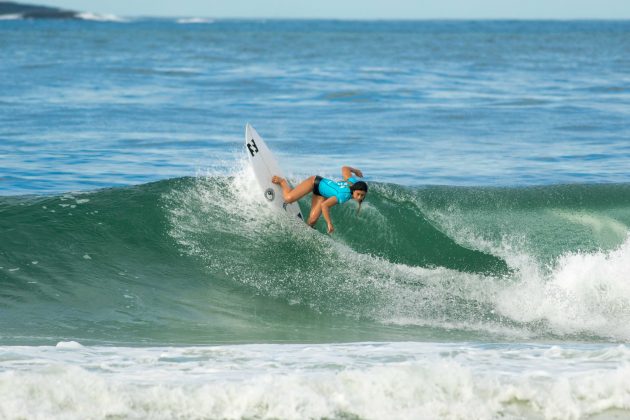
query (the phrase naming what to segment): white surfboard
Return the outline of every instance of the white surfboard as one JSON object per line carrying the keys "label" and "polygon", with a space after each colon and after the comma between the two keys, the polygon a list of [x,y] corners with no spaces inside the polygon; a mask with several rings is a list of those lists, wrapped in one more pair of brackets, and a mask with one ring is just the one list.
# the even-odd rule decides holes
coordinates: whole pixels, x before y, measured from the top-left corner
{"label": "white surfboard", "polygon": [[274,156],[263,140],[251,125],[247,123],[245,131],[245,146],[247,154],[257,180],[261,188],[261,194],[268,203],[274,207],[287,213],[291,216],[304,220],[297,202],[291,203],[284,202],[281,186],[272,183],[271,179],[273,175],[284,176]]}

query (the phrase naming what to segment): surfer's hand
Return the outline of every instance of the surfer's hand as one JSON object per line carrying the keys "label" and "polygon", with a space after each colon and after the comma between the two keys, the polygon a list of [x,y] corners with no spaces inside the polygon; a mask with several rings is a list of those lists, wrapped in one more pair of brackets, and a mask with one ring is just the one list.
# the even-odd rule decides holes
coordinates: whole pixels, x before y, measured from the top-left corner
{"label": "surfer's hand", "polygon": [[362,171],[358,169],[354,168],[354,173],[358,176],[362,178],[363,176]]}
{"label": "surfer's hand", "polygon": [[334,228],[332,224],[329,223],[328,226],[328,233],[330,234],[334,232]]}

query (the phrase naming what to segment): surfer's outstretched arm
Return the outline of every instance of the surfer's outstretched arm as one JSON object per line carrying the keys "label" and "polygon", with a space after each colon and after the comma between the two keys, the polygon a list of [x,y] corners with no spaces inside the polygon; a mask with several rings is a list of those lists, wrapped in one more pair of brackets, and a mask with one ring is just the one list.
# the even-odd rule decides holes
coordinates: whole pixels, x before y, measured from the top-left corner
{"label": "surfer's outstretched arm", "polygon": [[327,230],[329,234],[333,232],[334,228],[330,217],[329,208],[337,204],[338,203],[337,198],[334,196],[324,200],[321,204],[321,211],[324,218],[327,224]]}
{"label": "surfer's outstretched arm", "polygon": [[342,169],[342,174],[344,181],[348,180],[348,178],[352,177],[353,173],[359,177],[363,177],[362,171],[356,168],[354,168],[347,166],[343,166]]}

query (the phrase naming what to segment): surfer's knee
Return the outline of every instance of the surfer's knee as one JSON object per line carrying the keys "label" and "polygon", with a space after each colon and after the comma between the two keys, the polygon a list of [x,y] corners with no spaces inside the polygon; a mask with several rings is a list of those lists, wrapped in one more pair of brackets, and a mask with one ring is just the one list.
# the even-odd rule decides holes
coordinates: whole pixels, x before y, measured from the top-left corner
{"label": "surfer's knee", "polygon": [[292,190],[291,192],[283,191],[283,198],[286,203],[292,203],[296,201],[296,199],[292,193]]}

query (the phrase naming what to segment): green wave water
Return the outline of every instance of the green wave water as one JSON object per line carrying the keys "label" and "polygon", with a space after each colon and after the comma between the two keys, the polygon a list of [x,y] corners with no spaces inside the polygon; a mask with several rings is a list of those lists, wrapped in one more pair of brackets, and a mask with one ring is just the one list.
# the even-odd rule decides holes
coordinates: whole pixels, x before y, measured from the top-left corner
{"label": "green wave water", "polygon": [[[323,224],[315,231],[273,212],[260,200],[254,178],[246,170],[232,177],[180,178],[137,186],[55,196],[0,197],[0,294],[0,341],[5,344],[36,344],[78,339],[81,343],[176,344],[382,340],[502,340],[506,339],[623,340],[630,337],[630,290],[626,284],[629,266],[630,184],[575,185],[517,188],[406,187],[373,182],[368,200],[359,214],[352,203],[332,209],[336,230],[332,236],[324,234]],[[299,203],[307,211],[309,202]]]}

